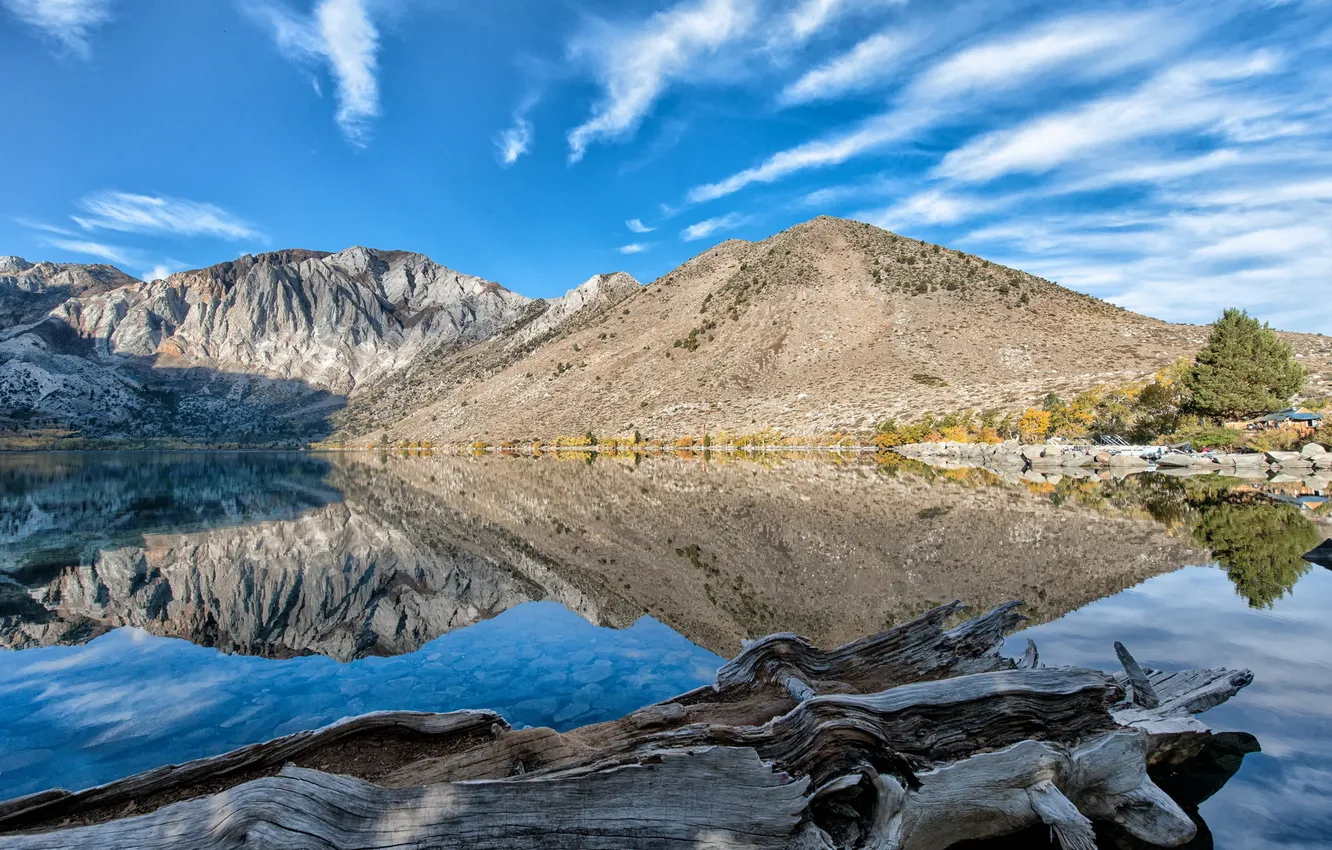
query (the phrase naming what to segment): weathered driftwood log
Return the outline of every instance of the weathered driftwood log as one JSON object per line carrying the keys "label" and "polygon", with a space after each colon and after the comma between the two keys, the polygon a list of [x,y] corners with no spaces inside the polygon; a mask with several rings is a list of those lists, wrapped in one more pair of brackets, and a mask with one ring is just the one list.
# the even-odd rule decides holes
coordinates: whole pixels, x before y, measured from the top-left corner
{"label": "weathered driftwood log", "polygon": [[[547,729],[513,730],[491,713],[373,715],[174,768],[164,768],[77,794],[50,792],[0,806],[0,831],[30,831],[0,838],[0,849],[64,847],[295,847],[328,848],[523,847],[763,847],[928,850],[1047,824],[1066,848],[1095,848],[1091,820],[1113,823],[1150,845],[1175,846],[1194,836],[1195,824],[1146,774],[1154,759],[1173,764],[1205,744],[1208,730],[1191,715],[1214,706],[1250,682],[1248,671],[1189,671],[1171,674],[1142,669],[1121,646],[1121,677],[1090,670],[1042,667],[1033,643],[1019,664],[994,652],[1004,635],[1022,620],[1012,603],[948,630],[956,603],[877,635],[825,652],[794,635],[776,635],[754,642],[719,672],[716,683],[617,720],[560,733]],[[386,758],[358,759],[356,746],[387,735],[397,742]]]}

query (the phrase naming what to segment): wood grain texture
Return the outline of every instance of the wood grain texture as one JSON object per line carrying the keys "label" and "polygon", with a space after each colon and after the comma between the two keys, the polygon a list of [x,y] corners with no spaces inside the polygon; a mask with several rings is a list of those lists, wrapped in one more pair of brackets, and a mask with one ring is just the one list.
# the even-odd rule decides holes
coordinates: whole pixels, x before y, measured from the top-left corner
{"label": "wood grain texture", "polygon": [[393,790],[352,778],[297,768],[232,788],[218,795],[181,802],[142,816],[53,833],[0,838],[3,850],[54,850],[76,846],[89,850],[178,850],[183,847],[210,850],[268,847],[295,850],[358,850],[362,848],[394,848],[398,850],[501,850],[583,848],[587,850],[621,850],[628,847],[786,848],[804,809],[808,781],[780,775],[762,762],[752,750],[713,748],[660,754],[656,761],[546,780],[472,782]]}
{"label": "wood grain texture", "polygon": [[350,740],[373,735],[408,735],[420,738],[459,738],[508,729],[508,724],[499,715],[489,711],[461,711],[443,714],[420,712],[375,712],[341,720],[318,729],[300,732],[179,765],[166,765],[123,779],[75,793],[58,790],[41,792],[0,803],[0,831],[13,829],[51,817],[67,817],[98,808],[123,805],[162,791],[259,771],[275,771],[290,762]]}

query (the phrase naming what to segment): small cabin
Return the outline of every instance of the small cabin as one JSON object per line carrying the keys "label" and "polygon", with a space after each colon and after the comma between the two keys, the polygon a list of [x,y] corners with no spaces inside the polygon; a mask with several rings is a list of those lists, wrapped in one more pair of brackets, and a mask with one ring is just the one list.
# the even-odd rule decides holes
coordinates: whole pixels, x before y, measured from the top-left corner
{"label": "small cabin", "polygon": [[1274,428],[1289,424],[1296,424],[1316,428],[1322,423],[1323,415],[1303,408],[1289,408],[1284,410],[1269,414],[1258,419],[1255,424],[1261,428]]}

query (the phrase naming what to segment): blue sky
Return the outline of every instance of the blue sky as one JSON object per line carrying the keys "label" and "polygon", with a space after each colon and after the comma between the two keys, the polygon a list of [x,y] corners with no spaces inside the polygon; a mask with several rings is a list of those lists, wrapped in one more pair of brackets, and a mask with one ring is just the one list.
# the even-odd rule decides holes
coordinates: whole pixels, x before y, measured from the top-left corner
{"label": "blue sky", "polygon": [[935,2],[916,0],[526,0],[0,0],[0,92],[9,117],[0,139],[0,251],[37,259],[113,262],[133,274],[151,276],[283,246],[337,250],[353,244],[409,249],[532,296],[555,295],[595,273],[623,269],[646,281],[727,237],[760,238],[821,213],[852,217],[1001,261],[1154,316],[1209,322],[1224,305],[1239,305],[1288,330],[1332,331],[1332,2],[1322,0],[1125,3]]}

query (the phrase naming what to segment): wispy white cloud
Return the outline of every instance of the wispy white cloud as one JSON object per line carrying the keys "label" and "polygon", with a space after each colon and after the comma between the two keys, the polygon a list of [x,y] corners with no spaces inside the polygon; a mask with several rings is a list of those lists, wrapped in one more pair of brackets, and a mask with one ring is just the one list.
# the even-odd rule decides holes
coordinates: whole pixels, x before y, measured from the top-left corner
{"label": "wispy white cloud", "polygon": [[743,226],[751,221],[751,217],[734,212],[725,215],[707,219],[687,227],[681,231],[681,238],[685,241],[694,241],[705,238],[716,232],[734,229]]}
{"label": "wispy white cloud", "polygon": [[1095,77],[1147,59],[1177,44],[1180,37],[1163,28],[1158,13],[1142,13],[1110,20],[1101,14],[1074,16],[1052,23],[1044,23],[961,50],[932,66],[907,85],[894,108],[864,120],[859,125],[781,151],[757,165],[714,183],[693,187],[687,200],[697,203],[724,197],[755,183],[770,183],[808,169],[831,167],[909,138],[945,119],[954,119],[967,110],[981,107],[986,97],[1020,88],[1025,82],[1057,69],[1074,78]]}
{"label": "wispy white cloud", "polygon": [[631,243],[618,247],[618,252],[623,255],[630,255],[642,253],[649,249],[650,245],[643,243]]}
{"label": "wispy white cloud", "polygon": [[987,180],[1014,172],[1039,173],[1111,145],[1157,135],[1222,126],[1238,116],[1255,119],[1270,116],[1277,108],[1260,97],[1223,91],[1218,85],[1272,72],[1277,65],[1273,57],[1259,53],[1241,62],[1221,61],[1185,64],[1167,70],[1127,95],[1113,95],[1071,109],[1043,116],[1020,126],[986,134],[947,154],[936,170],[937,175],[962,180]]}
{"label": "wispy white cloud", "polygon": [[895,230],[918,224],[930,225],[949,224],[960,222],[995,207],[999,200],[957,195],[942,189],[930,189],[915,194],[887,208],[857,213],[854,217],[886,229]]}
{"label": "wispy white cloud", "polygon": [[1001,223],[983,225],[960,237],[963,245],[1073,287],[1099,295],[1129,309],[1177,321],[1209,322],[1220,306],[1241,306],[1288,330],[1326,331],[1332,324],[1332,302],[1309,298],[1309,282],[1324,278],[1332,258],[1332,174],[1326,166],[1306,179],[1283,179],[1241,166],[1207,174],[1203,189],[1170,183],[1136,202],[1105,210],[1096,209],[1061,214],[1023,203],[1023,215],[1006,215]]}
{"label": "wispy white cloud", "polygon": [[326,64],[337,85],[338,108],[336,119],[345,137],[354,145],[365,146],[371,122],[380,115],[380,100],[377,73],[378,67],[379,33],[369,13],[368,0],[319,0],[310,16],[298,14],[285,6],[268,0],[250,0],[246,8],[253,18],[270,27],[279,49],[290,59],[297,62]]}
{"label": "wispy white cloud", "polygon": [[141,275],[142,280],[150,282],[165,279],[175,272],[181,270],[178,268],[174,268],[165,264],[159,263]]}
{"label": "wispy white cloud", "polygon": [[896,72],[910,38],[902,32],[888,31],[873,35],[854,46],[851,50],[808,72],[785,88],[778,99],[782,105],[791,105],[834,98],[866,87]]}
{"label": "wispy white cloud", "polygon": [[518,158],[528,152],[532,141],[533,133],[533,124],[521,114],[515,114],[514,119],[514,124],[500,133],[495,140],[501,165],[508,166],[514,164]]}
{"label": "wispy white cloud", "polygon": [[591,117],[568,133],[571,162],[581,160],[590,144],[618,139],[634,132],[660,95],[672,82],[688,72],[693,63],[749,32],[757,18],[757,0],[687,0],[655,14],[635,28],[603,27],[595,37],[585,37],[574,45],[574,55],[592,60],[605,90]]}
{"label": "wispy white cloud", "polygon": [[494,140],[500,164],[504,167],[512,165],[522,156],[530,151],[534,136],[534,127],[528,116],[540,100],[540,91],[534,91],[527,94],[514,110],[512,116],[512,123],[509,127],[497,134]]}
{"label": "wispy white cloud", "polygon": [[28,229],[69,237],[74,237],[78,235],[68,228],[54,225],[44,222],[19,217],[15,219],[15,222]]}
{"label": "wispy white cloud", "polygon": [[183,199],[110,191],[104,191],[83,198],[77,204],[87,215],[71,217],[84,229],[153,234],[175,234],[185,236],[211,236],[234,240],[247,239],[265,240],[264,235],[248,223],[214,204]]}
{"label": "wispy white cloud", "polygon": [[630,219],[625,222],[627,228],[632,232],[641,234],[651,232],[655,229],[644,224],[639,218]]}
{"label": "wispy white cloud", "polygon": [[781,27],[776,36],[797,43],[803,43],[826,29],[846,14],[878,7],[903,5],[907,0],[798,0],[781,20]]}
{"label": "wispy white cloud", "polygon": [[0,4],[19,20],[60,43],[67,52],[86,60],[91,54],[89,41],[90,31],[111,19],[110,0],[0,0]]}
{"label": "wispy white cloud", "polygon": [[120,246],[90,241],[55,238],[44,240],[49,246],[74,253],[95,257],[121,266],[132,266],[136,264],[135,260],[130,257],[130,251]]}

